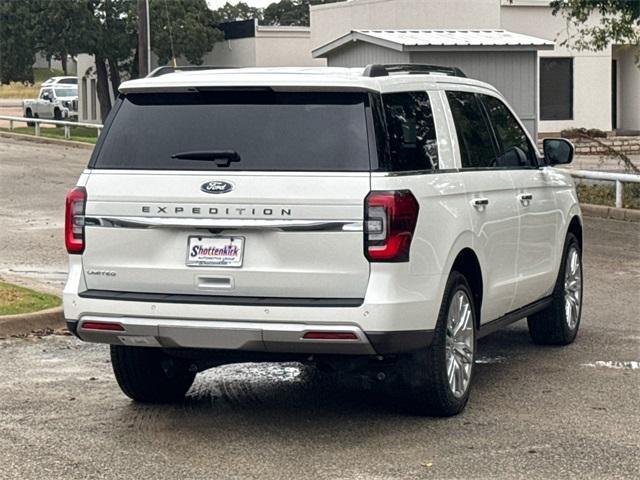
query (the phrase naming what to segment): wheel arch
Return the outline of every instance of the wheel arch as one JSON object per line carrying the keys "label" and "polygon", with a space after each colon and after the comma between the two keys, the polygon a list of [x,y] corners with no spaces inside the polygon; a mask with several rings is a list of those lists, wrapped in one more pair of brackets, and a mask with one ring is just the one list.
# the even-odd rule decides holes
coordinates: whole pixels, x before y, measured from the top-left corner
{"label": "wheel arch", "polygon": [[484,285],[481,266],[477,255],[471,247],[466,247],[458,252],[452,265],[450,271],[456,271],[465,276],[471,288],[474,299],[474,304],[476,311],[476,328],[478,329],[481,324],[481,314],[484,291]]}
{"label": "wheel arch", "polygon": [[582,220],[578,214],[572,216],[567,229],[567,233],[565,236],[565,242],[569,232],[575,235],[578,241],[581,251],[583,247],[583,231]]}

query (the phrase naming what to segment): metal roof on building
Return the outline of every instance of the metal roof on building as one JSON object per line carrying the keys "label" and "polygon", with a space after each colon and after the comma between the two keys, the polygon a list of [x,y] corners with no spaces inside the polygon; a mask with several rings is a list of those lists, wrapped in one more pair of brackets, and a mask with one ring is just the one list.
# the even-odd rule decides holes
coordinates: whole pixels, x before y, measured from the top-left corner
{"label": "metal roof on building", "polygon": [[402,30],[353,30],[349,33],[335,40],[313,50],[313,57],[321,57],[334,50],[348,43],[360,41],[377,45],[399,51],[433,51],[453,49],[460,50],[530,50],[553,49],[554,42],[548,40],[499,29],[428,29],[404,29]]}

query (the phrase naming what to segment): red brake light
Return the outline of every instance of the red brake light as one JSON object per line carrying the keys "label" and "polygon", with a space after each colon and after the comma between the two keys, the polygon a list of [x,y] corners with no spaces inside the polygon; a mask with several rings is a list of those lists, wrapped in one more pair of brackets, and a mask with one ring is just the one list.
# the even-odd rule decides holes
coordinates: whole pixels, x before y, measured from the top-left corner
{"label": "red brake light", "polygon": [[358,338],[355,333],[349,332],[308,332],[303,335],[303,339],[328,340],[357,340]]}
{"label": "red brake light", "polygon": [[73,254],[79,254],[83,252],[85,247],[84,236],[84,218],[86,199],[87,195],[84,187],[76,187],[67,194],[66,200],[65,223],[65,243],[68,253]]}
{"label": "red brake light", "polygon": [[124,327],[120,324],[116,323],[104,322],[84,322],[81,326],[82,329],[87,330],[95,330],[116,331],[125,331]]}
{"label": "red brake light", "polygon": [[365,201],[365,253],[368,259],[373,262],[407,262],[409,258],[410,245],[417,222],[419,206],[413,194],[408,190],[398,190],[400,191],[370,192]]}

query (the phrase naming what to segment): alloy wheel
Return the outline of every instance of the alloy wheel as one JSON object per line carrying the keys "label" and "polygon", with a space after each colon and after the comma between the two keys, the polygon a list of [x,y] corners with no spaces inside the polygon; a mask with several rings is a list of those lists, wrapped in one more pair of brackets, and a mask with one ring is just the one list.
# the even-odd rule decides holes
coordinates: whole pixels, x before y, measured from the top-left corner
{"label": "alloy wheel", "polygon": [[471,302],[465,291],[459,289],[454,295],[449,307],[447,318],[446,343],[446,363],[448,383],[451,391],[456,398],[462,397],[466,392],[470,382],[474,358],[474,328]]}
{"label": "alloy wheel", "polygon": [[576,248],[572,246],[568,251],[565,269],[564,289],[565,305],[565,317],[568,327],[572,330],[576,327],[580,317],[582,293],[582,275],[580,262],[581,262],[579,254]]}

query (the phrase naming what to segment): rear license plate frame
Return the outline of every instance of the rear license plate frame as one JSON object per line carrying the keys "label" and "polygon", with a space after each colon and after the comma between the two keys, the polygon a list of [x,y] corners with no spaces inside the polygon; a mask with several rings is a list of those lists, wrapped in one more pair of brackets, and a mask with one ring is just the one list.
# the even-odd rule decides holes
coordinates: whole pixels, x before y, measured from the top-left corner
{"label": "rear license plate frame", "polygon": [[[187,242],[187,247],[185,263],[187,267],[199,267],[222,268],[240,268],[243,266],[246,240],[245,236],[223,235],[189,235]],[[200,258],[193,260],[190,259],[190,253],[195,245],[191,241],[196,238],[199,242],[203,242],[205,240],[225,240],[233,244],[235,240],[239,241],[239,250],[238,259],[234,261],[226,261],[222,260],[218,261],[213,260],[209,261]],[[213,245],[221,248],[225,245]]]}

